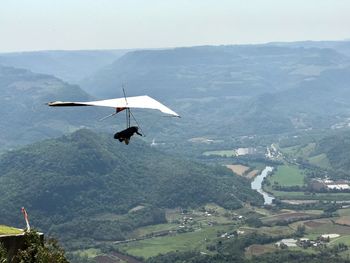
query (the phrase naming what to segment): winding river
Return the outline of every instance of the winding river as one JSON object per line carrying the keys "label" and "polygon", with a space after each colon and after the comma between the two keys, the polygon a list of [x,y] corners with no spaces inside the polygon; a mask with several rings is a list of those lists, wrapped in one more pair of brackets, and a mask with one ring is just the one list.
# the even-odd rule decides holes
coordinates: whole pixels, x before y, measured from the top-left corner
{"label": "winding river", "polygon": [[266,166],[264,170],[257,176],[255,178],[252,182],[251,184],[251,188],[256,191],[263,195],[264,200],[264,204],[268,204],[266,205],[272,204],[272,200],[275,198],[273,196],[267,193],[262,190],[262,183],[264,179],[269,173],[273,171],[273,167],[269,166]]}

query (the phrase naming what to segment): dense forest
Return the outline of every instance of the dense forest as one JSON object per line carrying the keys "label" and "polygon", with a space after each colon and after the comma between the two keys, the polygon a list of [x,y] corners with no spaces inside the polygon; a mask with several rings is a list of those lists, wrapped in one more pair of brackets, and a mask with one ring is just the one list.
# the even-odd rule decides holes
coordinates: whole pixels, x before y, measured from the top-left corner
{"label": "dense forest", "polygon": [[[33,225],[49,233],[76,239],[80,237],[107,240],[124,239],[130,230],[140,226],[165,222],[163,208],[186,207],[197,207],[210,201],[231,209],[242,207],[243,201],[258,205],[263,203],[261,196],[250,189],[250,183],[245,179],[234,175],[222,166],[209,166],[165,154],[136,139],[127,146],[111,139],[109,135],[100,135],[87,130],[79,130],[73,134],[50,140],[43,141],[15,151],[11,151],[3,155],[0,160],[0,178],[1,224],[20,224],[18,214],[21,206],[25,206],[30,214]],[[136,206],[143,208],[133,212],[128,212]]]}

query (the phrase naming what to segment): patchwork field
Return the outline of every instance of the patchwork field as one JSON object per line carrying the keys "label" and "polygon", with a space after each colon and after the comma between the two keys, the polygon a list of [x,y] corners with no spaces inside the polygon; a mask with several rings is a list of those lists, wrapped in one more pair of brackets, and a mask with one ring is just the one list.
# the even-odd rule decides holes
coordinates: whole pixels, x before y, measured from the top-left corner
{"label": "patchwork field", "polygon": [[263,254],[273,252],[279,249],[274,246],[275,245],[270,244],[266,245],[261,245],[256,244],[252,245],[247,248],[246,247],[245,256],[249,258],[253,256],[258,256]]}
{"label": "patchwork field", "polygon": [[236,150],[223,150],[219,151],[207,151],[202,154],[206,156],[215,155],[223,157],[233,157],[237,155],[236,152]]}
{"label": "patchwork field", "polygon": [[262,227],[258,228],[244,227],[240,227],[239,229],[240,231],[244,231],[246,233],[250,233],[255,232],[259,234],[263,234],[274,237],[284,235],[292,234],[294,231],[294,229],[288,226],[274,226],[272,227]]}
{"label": "patchwork field", "polygon": [[130,236],[132,238],[144,237],[145,236],[151,235],[155,236],[164,232],[165,231],[170,231],[177,230],[178,226],[178,224],[172,224],[168,223],[170,224],[160,224],[142,227],[138,228],[135,230],[133,232]]}
{"label": "patchwork field", "polygon": [[285,221],[289,222],[287,221],[303,220],[309,218],[311,218],[317,216],[323,212],[321,211],[312,211],[308,212],[288,212],[270,216],[262,218],[262,222],[266,224],[272,225],[278,222]]}
{"label": "patchwork field", "polygon": [[245,172],[247,172],[250,168],[248,166],[240,165],[226,165],[227,168],[231,169],[234,173],[239,175],[241,176],[245,174]]}
{"label": "patchwork field", "polygon": [[233,231],[235,227],[228,225],[221,225],[219,226],[215,226],[207,227],[191,232],[161,237],[157,237],[144,240],[127,243],[118,245],[118,249],[123,252],[125,252],[133,256],[138,256],[146,258],[157,255],[161,253],[166,253],[172,251],[184,251],[191,250],[204,251],[208,252],[206,246],[217,237],[218,233],[222,232],[223,233]]}
{"label": "patchwork field", "polygon": [[249,172],[246,176],[246,178],[251,179],[252,179],[256,176],[257,176],[260,171],[258,170],[253,170]]}
{"label": "patchwork field", "polygon": [[350,226],[350,216],[343,216],[341,217],[334,222],[338,224],[340,225],[343,225]]}
{"label": "patchwork field", "polygon": [[[148,258],[159,254],[178,250],[179,251],[195,250],[210,253],[206,247],[217,238],[228,238],[226,237],[219,237],[223,234],[232,232],[242,226],[244,220],[238,218],[242,215],[254,213],[251,208],[243,208],[234,211],[225,209],[215,204],[208,204],[200,209],[194,210],[168,209],[166,212],[166,218],[169,223],[143,227],[137,229],[133,232],[132,237],[138,240],[117,244],[115,244],[116,248],[123,253],[126,253],[133,256]],[[159,237],[156,233],[160,233]]]}
{"label": "patchwork field", "polygon": [[269,192],[273,193],[272,194],[280,199],[295,200],[313,200],[334,201],[349,201],[350,199],[350,195],[346,193],[322,193],[312,194],[301,192],[295,192],[277,191],[270,189],[272,188],[267,188]]}
{"label": "patchwork field", "polygon": [[311,238],[315,238],[318,236],[326,234],[339,234],[340,236],[339,238],[343,236],[350,235],[350,227],[337,224],[336,222],[337,218],[324,218],[320,219],[316,219],[308,220],[297,222],[290,224],[290,227],[296,229],[298,225],[304,225],[306,229],[306,237]]}
{"label": "patchwork field", "polygon": [[350,208],[345,208],[347,209],[341,209],[337,210],[337,213],[341,216],[350,216]]}

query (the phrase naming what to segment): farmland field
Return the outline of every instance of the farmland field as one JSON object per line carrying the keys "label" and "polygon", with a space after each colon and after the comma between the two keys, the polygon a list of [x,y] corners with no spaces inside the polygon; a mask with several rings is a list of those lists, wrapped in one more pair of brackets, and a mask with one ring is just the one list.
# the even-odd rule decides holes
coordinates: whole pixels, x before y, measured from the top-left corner
{"label": "farmland field", "polygon": [[240,227],[239,229],[240,231],[244,231],[246,233],[250,233],[255,232],[259,234],[264,235],[272,236],[272,237],[285,235],[292,234],[295,230],[292,228],[288,226],[278,226],[268,227],[264,226],[266,227],[255,228],[247,227]]}
{"label": "farmland field", "polygon": [[[317,220],[305,221],[304,224],[307,228],[306,232],[309,234],[314,234],[318,235],[325,234],[335,234],[346,235],[350,235],[350,227],[348,226],[344,226],[336,224],[330,220],[326,220]],[[314,222],[312,224],[308,223],[310,222]]]}
{"label": "farmland field", "polygon": [[245,174],[244,173],[250,169],[249,167],[242,165],[226,165],[226,167],[233,171],[236,175],[237,174],[241,176]]}
{"label": "farmland field", "polygon": [[305,219],[319,215],[321,212],[321,211],[316,213],[314,212],[310,213],[304,212],[291,212],[283,213],[271,216],[265,217],[261,219],[263,223],[268,224],[273,224],[280,221],[300,220],[301,220]]}
{"label": "farmland field", "polygon": [[340,218],[336,220],[336,223],[342,225],[350,226],[350,216],[344,216],[340,217]]}
{"label": "farmland field", "polygon": [[99,249],[91,248],[83,250],[78,250],[74,252],[74,254],[78,254],[79,256],[84,257],[93,258],[100,254],[102,252]]}
{"label": "farmland field", "polygon": [[350,208],[346,208],[348,209],[341,209],[337,210],[337,213],[341,216],[350,216]]}
{"label": "farmland field", "polygon": [[157,255],[161,253],[166,253],[172,251],[182,251],[193,250],[206,251],[206,246],[212,241],[217,238],[217,232],[224,232],[233,231],[235,227],[228,225],[223,225],[219,226],[206,227],[196,231],[187,233],[170,235],[171,236],[158,237],[144,240],[132,242],[125,244],[118,245],[118,249],[123,252],[125,252],[133,256],[140,256],[146,258]]}
{"label": "farmland field", "polygon": [[265,245],[259,245],[253,244],[255,245],[252,245],[247,248],[246,247],[245,256],[249,258],[249,257],[262,255],[262,254],[276,251],[278,248],[271,244]]}
{"label": "farmland field", "polygon": [[131,235],[132,238],[137,237],[142,237],[148,235],[154,234],[158,232],[176,230],[178,226],[178,224],[156,224],[158,225],[153,225],[137,228],[136,231],[135,229]]}
{"label": "farmland field", "polygon": [[272,193],[272,194],[280,199],[295,200],[314,200],[335,201],[349,201],[350,199],[350,195],[346,193],[323,193],[311,194],[307,194],[303,192],[293,192],[277,191],[268,189],[268,191]]}
{"label": "farmland field", "polygon": [[270,183],[272,184],[277,183],[282,186],[303,186],[304,184],[304,175],[302,171],[297,166],[285,165],[280,165],[282,166],[278,166],[276,170],[269,179]]}
{"label": "farmland field", "polygon": [[228,157],[233,157],[237,155],[236,152],[236,150],[222,150],[220,151],[208,151],[203,153],[203,155],[207,156],[214,155],[225,157],[225,156]]}

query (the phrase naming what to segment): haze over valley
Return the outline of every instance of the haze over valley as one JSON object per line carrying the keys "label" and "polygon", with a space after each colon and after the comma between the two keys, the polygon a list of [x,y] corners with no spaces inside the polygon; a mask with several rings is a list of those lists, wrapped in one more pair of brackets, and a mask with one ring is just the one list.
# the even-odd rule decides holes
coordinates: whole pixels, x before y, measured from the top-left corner
{"label": "haze over valley", "polygon": [[0,263],[285,263],[350,263],[350,78],[349,1],[313,0],[246,0],[176,0],[123,1],[119,0],[32,1],[3,0],[0,10]]}
{"label": "haze over valley", "polygon": [[[315,263],[323,259],[347,262],[350,228],[348,221],[349,187],[350,85],[350,41],[325,41],[321,42],[297,42],[248,45],[198,46],[185,48],[93,51],[43,51],[0,54],[1,129],[0,184],[0,224],[22,228],[23,222],[18,212],[22,206],[26,207],[35,228],[59,240],[71,262],[137,262],[172,262],[196,260],[207,262],[271,262],[312,257]],[[123,97],[123,86],[128,96],[150,95],[181,114],[181,119],[165,118],[158,112],[137,110],[133,112],[146,137],[133,137],[128,146],[113,139],[113,134],[125,127],[125,116],[122,112],[111,118],[99,121],[112,111],[91,107],[50,109],[45,103],[52,101],[83,101]],[[285,239],[292,239],[298,250],[298,257]],[[330,240],[319,238],[327,233],[340,235]]]}

